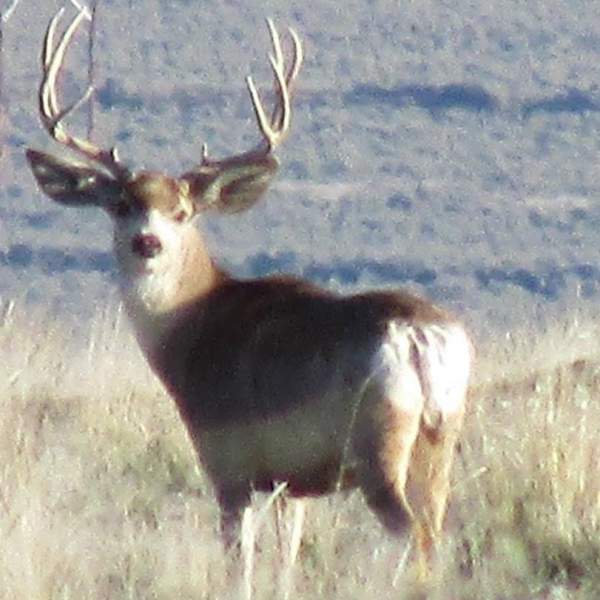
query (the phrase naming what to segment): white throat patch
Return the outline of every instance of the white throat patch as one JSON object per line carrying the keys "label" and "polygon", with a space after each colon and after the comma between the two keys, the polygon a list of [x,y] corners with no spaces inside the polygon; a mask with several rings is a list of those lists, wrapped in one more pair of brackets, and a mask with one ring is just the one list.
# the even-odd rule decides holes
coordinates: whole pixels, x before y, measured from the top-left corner
{"label": "white throat patch", "polygon": [[[170,311],[174,303],[180,287],[184,259],[185,228],[193,224],[178,224],[167,218],[156,209],[151,209],[147,213],[115,223],[115,252],[119,266],[119,281],[122,294],[128,312],[143,346],[156,343],[170,321]],[[161,251],[154,257],[144,258],[133,251],[132,242],[135,235],[155,235],[161,243]]]}

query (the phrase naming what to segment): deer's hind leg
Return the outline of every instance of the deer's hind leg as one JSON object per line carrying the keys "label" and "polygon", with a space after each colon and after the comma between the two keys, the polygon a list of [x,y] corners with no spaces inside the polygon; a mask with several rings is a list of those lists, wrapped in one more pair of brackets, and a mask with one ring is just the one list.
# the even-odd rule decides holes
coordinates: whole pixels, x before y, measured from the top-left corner
{"label": "deer's hind leg", "polygon": [[[386,529],[395,535],[403,535],[410,529],[413,519],[413,511],[407,499],[405,491],[410,461],[419,426],[419,413],[414,414],[398,411],[391,400],[381,399],[375,415],[371,414],[361,423],[361,434],[355,448],[358,460],[358,482],[368,505],[375,513]],[[370,425],[364,424],[366,419]]]}
{"label": "deer's hind leg", "polygon": [[469,340],[464,331],[456,327],[447,328],[431,327],[417,331],[414,338],[418,340],[415,361],[424,393],[424,405],[420,428],[410,465],[407,492],[411,505],[415,507],[417,549],[421,572],[425,577],[433,563],[436,543],[440,536],[446,511],[450,485],[451,470],[458,438],[463,424],[468,383],[473,351]]}
{"label": "deer's hind leg", "polygon": [[403,534],[412,525],[413,511],[407,499],[405,489],[414,444],[418,434],[424,399],[420,382],[412,363],[412,343],[404,328],[391,326],[389,336],[374,358],[374,371],[361,396],[354,426],[354,448],[358,463],[358,483],[364,494],[367,502],[388,530],[397,535]]}
{"label": "deer's hind leg", "polygon": [[422,577],[426,577],[434,559],[436,545],[441,535],[447,508],[450,485],[451,471],[462,422],[462,414],[456,414],[436,429],[430,429],[423,423],[417,437],[409,470],[407,493],[411,505],[415,507],[415,532],[417,556]]}
{"label": "deer's hind leg", "polygon": [[[414,526],[416,509],[407,493],[407,482],[422,419],[425,399],[417,359],[417,350],[411,326],[391,322],[387,335],[373,360],[373,372],[360,399],[360,407],[357,412],[354,431],[354,448],[357,456],[359,484],[369,505],[389,532],[397,536],[403,536],[409,544],[409,534]],[[397,571],[397,562],[392,570]]]}

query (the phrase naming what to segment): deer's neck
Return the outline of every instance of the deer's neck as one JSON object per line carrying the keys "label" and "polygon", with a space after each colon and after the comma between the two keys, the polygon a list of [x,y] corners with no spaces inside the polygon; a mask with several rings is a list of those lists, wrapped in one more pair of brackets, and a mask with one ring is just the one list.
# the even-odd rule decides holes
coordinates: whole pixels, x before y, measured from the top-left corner
{"label": "deer's neck", "polygon": [[179,250],[176,255],[157,262],[150,270],[142,273],[133,273],[121,268],[120,275],[122,296],[139,341],[144,351],[151,354],[160,348],[170,331],[191,306],[200,305],[203,298],[228,277],[215,266],[197,229],[191,227],[185,233]]}

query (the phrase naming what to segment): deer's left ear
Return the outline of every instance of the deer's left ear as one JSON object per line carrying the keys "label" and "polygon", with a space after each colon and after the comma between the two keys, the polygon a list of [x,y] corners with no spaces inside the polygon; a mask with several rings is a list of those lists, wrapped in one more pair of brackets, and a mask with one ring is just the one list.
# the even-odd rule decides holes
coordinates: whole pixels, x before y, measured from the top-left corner
{"label": "deer's left ear", "polygon": [[266,190],[278,169],[278,161],[272,154],[266,154],[252,159],[237,157],[216,161],[205,160],[203,164],[196,169],[182,175],[181,179],[188,184],[190,196],[198,212],[211,209],[224,213],[231,214],[244,211],[251,207],[259,200]]}

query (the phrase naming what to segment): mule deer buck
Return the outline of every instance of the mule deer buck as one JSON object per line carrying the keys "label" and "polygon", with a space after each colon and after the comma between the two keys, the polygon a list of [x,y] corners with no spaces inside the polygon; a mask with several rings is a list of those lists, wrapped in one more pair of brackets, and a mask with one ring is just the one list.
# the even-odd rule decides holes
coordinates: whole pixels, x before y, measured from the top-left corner
{"label": "mule deer buck", "polygon": [[391,533],[400,534],[413,527],[420,556],[430,556],[441,528],[446,508],[452,459],[463,418],[472,347],[462,325],[442,309],[405,291],[380,291],[342,297],[300,279],[280,276],[241,281],[215,265],[193,220],[205,210],[233,213],[251,208],[266,190],[279,165],[273,153],[290,129],[290,95],[303,60],[300,38],[290,29],[292,57],[287,65],[276,28],[268,21],[273,50],[270,60],[275,82],[276,104],[269,117],[250,76],[246,79],[262,140],[253,150],[219,160],[208,157],[205,146],[199,166],[177,177],[149,171],[132,172],[119,161],[115,149],[102,149],[67,132],[63,121],[83,100],[63,109],[59,104],[56,80],[71,38],[85,15],[79,13],[55,44],[59,12],[48,25],[42,56],[43,76],[39,92],[40,120],[53,139],[84,157],[85,163],[61,159],[30,148],[26,155],[42,192],[67,207],[95,206],[106,210],[114,225],[114,242],[124,303],[147,361],[175,401],[202,464],[213,484],[220,507],[222,533],[227,544],[237,543],[242,516],[254,491],[270,491],[277,482],[286,482],[291,497],[317,496],[352,487],[360,487],[368,504]]}

